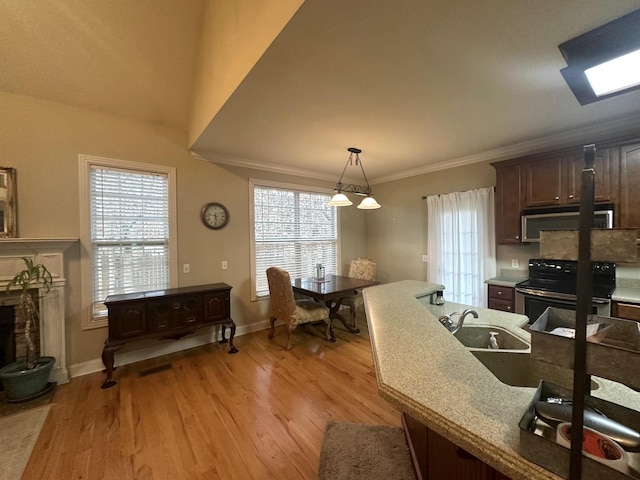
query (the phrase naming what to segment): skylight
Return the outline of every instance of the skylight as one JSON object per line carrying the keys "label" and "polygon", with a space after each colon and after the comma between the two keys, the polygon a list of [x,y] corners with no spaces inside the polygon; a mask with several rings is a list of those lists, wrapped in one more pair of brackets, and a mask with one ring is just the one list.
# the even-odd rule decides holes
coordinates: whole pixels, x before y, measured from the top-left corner
{"label": "skylight", "polygon": [[640,50],[630,53],[585,70],[585,74],[595,93],[598,97],[616,92],[632,87],[640,85]]}
{"label": "skylight", "polygon": [[636,10],[602,26],[562,43],[559,48],[567,63],[567,67],[561,70],[562,75],[581,105],[592,103],[635,90],[640,89],[640,10]]}

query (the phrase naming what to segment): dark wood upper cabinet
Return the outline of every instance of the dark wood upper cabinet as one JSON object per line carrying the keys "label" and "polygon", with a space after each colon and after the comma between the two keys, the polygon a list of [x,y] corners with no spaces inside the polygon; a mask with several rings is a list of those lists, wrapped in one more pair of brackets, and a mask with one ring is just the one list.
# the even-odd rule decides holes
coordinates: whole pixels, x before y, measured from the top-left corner
{"label": "dark wood upper cabinet", "polygon": [[[584,156],[581,152],[567,156],[553,157],[538,161],[526,163],[524,167],[525,182],[525,207],[532,208],[547,206],[558,206],[576,204],[580,203],[581,179],[581,173],[584,167]],[[611,170],[609,156],[609,151],[605,150],[597,151],[594,164],[595,176],[595,202],[605,202],[611,200]]]}
{"label": "dark wood upper cabinet", "polygon": [[[521,217],[523,210],[528,209],[573,207],[577,209],[581,198],[581,180],[584,167],[584,155],[581,146],[552,152],[492,163],[496,169],[495,226],[497,244],[521,244]],[[640,209],[636,206],[640,198],[640,144],[636,138],[601,141],[594,160],[595,180],[595,202],[614,205],[614,228],[635,228],[640,230]]]}
{"label": "dark wood upper cabinet", "polygon": [[552,158],[548,159],[524,164],[525,207],[535,207],[551,205],[559,205],[562,203],[561,198],[561,182],[562,162],[557,158]]}
{"label": "dark wood upper cabinet", "polygon": [[640,207],[637,205],[640,200],[640,143],[619,147],[618,153],[620,162],[619,199],[617,211],[614,214],[615,226],[621,228],[633,228],[640,229]]}
{"label": "dark wood upper cabinet", "polygon": [[[563,159],[563,171],[565,182],[565,187],[563,191],[565,203],[580,203],[581,194],[581,177],[584,166],[584,154],[576,154]],[[607,202],[612,200],[612,171],[610,157],[610,151],[607,149],[598,151],[597,150],[594,162],[595,178],[595,190],[594,200],[597,202]]]}
{"label": "dark wood upper cabinet", "polygon": [[522,177],[520,165],[515,165],[499,167],[495,165],[496,169],[495,219],[496,225],[496,242],[500,244],[517,244],[521,243],[521,225],[520,220],[522,205],[522,194],[521,181]]}

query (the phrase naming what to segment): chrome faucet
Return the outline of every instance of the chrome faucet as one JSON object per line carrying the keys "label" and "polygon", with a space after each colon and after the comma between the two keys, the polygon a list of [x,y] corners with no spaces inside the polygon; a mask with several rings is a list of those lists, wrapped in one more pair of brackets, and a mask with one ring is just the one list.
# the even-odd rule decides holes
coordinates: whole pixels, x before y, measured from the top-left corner
{"label": "chrome faucet", "polygon": [[459,332],[463,325],[466,317],[469,314],[473,315],[474,318],[478,319],[478,314],[475,310],[469,309],[465,309],[459,319],[457,324],[454,326],[451,319],[454,315],[458,315],[458,312],[454,312],[449,315],[444,315],[439,317],[439,322],[446,328],[454,335],[455,335]]}

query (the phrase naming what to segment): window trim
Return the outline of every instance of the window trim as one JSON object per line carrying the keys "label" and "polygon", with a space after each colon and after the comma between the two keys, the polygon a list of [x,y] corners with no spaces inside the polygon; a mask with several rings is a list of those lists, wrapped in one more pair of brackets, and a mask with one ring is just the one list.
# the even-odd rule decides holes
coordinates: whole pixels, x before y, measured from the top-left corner
{"label": "window trim", "polygon": [[164,166],[81,154],[79,158],[79,166],[80,234],[81,249],[80,254],[82,307],[81,311],[82,323],[82,331],[109,326],[107,316],[93,316],[93,285],[91,239],[90,184],[89,174],[92,167],[114,168],[143,173],[166,175],[168,183],[169,221],[169,287],[176,287],[178,276],[177,221],[176,188],[176,168]]}
{"label": "window trim", "polygon": [[[334,193],[333,189],[322,187],[312,186],[258,179],[256,178],[249,178],[249,219],[250,241],[250,259],[251,265],[250,269],[251,285],[250,301],[258,301],[268,299],[269,295],[258,296],[256,293],[256,256],[255,233],[255,218],[254,189],[256,186],[263,187],[271,187],[306,192],[325,193],[330,195]],[[336,209],[336,265],[341,265],[341,228],[340,209],[336,207],[332,207]]]}

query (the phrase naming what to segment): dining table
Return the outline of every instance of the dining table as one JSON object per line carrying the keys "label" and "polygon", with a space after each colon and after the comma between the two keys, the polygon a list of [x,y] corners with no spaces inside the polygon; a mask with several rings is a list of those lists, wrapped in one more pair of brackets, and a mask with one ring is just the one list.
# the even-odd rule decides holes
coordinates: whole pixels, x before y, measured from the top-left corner
{"label": "dining table", "polygon": [[357,294],[357,290],[378,284],[378,281],[358,279],[350,277],[331,274],[327,274],[322,278],[296,278],[291,281],[294,293],[310,297],[319,302],[323,302],[329,309],[330,315],[330,319],[339,319],[348,331],[356,334],[360,332],[354,317],[352,323],[348,322],[339,312],[343,298]]}

